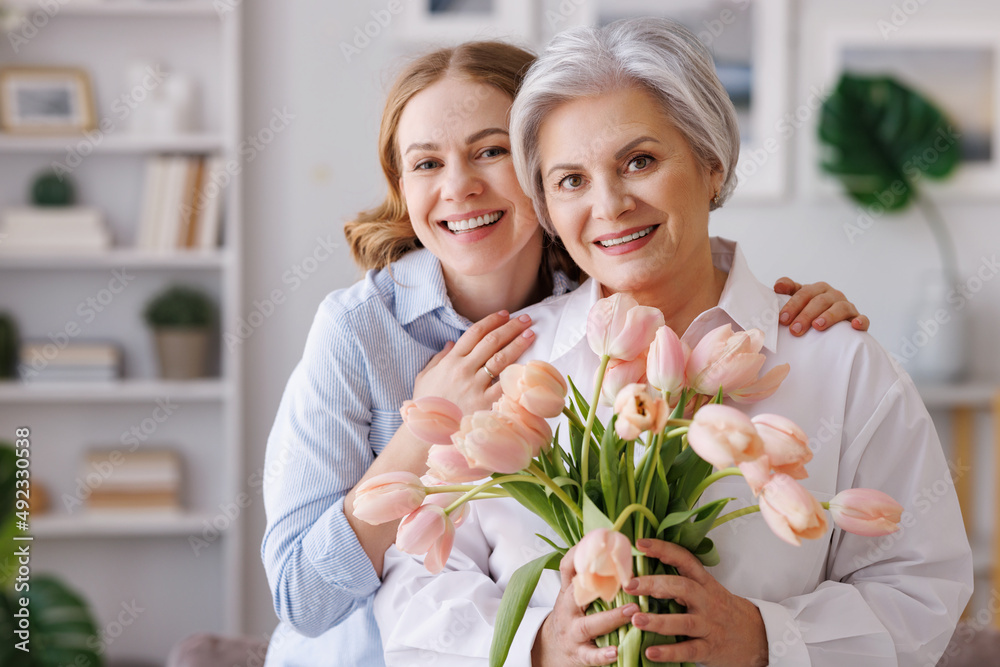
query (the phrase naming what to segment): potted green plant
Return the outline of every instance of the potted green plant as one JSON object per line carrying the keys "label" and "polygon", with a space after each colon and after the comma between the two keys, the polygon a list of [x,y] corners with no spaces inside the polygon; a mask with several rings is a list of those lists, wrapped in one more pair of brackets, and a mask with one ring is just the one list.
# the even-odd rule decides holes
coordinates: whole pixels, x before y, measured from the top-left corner
{"label": "potted green plant", "polygon": [[964,321],[948,302],[948,295],[957,282],[957,254],[950,232],[938,208],[919,188],[923,178],[942,179],[952,174],[960,162],[961,153],[951,121],[937,106],[918,92],[890,76],[860,76],[844,72],[833,92],[823,103],[819,124],[819,136],[826,149],[820,167],[840,181],[849,197],[873,214],[902,212],[913,203],[927,223],[937,244],[941,259],[941,270],[925,277],[921,301],[914,310],[914,326],[930,323],[927,330],[913,337],[919,347],[911,342],[912,354],[903,351],[904,361],[911,360],[910,372],[919,377],[941,381],[957,379],[965,370]]}
{"label": "potted green plant", "polygon": [[212,329],[216,319],[216,306],[211,297],[199,289],[182,285],[173,285],[153,297],[144,308],[144,319],[154,332],[161,377],[168,379],[188,379],[206,376],[209,345]]}
{"label": "potted green plant", "polygon": [[[20,577],[17,550],[26,545],[30,553],[34,542],[13,540],[24,531],[19,528],[15,493],[18,479],[17,455],[12,443],[0,441],[0,548],[0,636],[6,638],[0,645],[0,665],[7,667],[57,667],[61,665],[88,665],[100,667],[104,664],[102,654],[93,648],[98,630],[85,600],[55,576],[31,573],[29,578]],[[15,632],[21,628],[23,618],[29,626],[27,653],[16,646],[22,639]],[[22,606],[22,598],[28,602]]]}
{"label": "potted green plant", "polygon": [[5,312],[0,312],[0,380],[16,378],[17,373],[18,347],[19,339],[17,326],[13,316]]}

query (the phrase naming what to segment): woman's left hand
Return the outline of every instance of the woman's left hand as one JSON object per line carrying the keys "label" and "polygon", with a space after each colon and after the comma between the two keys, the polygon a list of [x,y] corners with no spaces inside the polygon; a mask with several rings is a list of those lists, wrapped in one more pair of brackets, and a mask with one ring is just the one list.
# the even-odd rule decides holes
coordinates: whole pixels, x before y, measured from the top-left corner
{"label": "woman's left hand", "polygon": [[822,331],[841,321],[850,320],[853,328],[860,331],[867,331],[869,327],[869,320],[867,316],[861,315],[855,305],[847,299],[843,293],[824,282],[802,285],[786,277],[782,277],[775,282],[774,292],[792,296],[780,311],[779,320],[781,324],[789,326],[791,333],[796,336],[801,336],[811,328]]}
{"label": "woman's left hand", "polygon": [[665,635],[684,635],[689,639],[675,644],[649,647],[645,655],[655,662],[696,662],[718,667],[767,665],[768,647],[764,623],[757,607],[744,598],[732,594],[709,573],[695,556],[679,545],[655,539],[642,539],[637,544],[637,548],[648,556],[676,568],[680,575],[656,575],[637,577],[624,590],[631,595],[644,595],[661,599],[673,599],[687,608],[684,614],[664,614],[638,613],[631,618],[635,627]]}

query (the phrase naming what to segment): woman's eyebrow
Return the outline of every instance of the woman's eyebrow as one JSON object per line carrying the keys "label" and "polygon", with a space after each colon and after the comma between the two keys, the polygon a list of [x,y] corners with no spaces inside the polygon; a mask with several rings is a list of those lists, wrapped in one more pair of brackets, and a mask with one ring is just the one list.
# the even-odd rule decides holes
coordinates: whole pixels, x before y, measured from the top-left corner
{"label": "woman's eyebrow", "polygon": [[[471,144],[493,134],[501,134],[509,136],[508,131],[502,128],[487,128],[476,132],[466,138],[466,144]],[[430,142],[426,143],[413,143],[404,151],[404,155],[414,150],[421,150],[434,151],[439,150],[440,146],[435,143]]]}
{"label": "woman's eyebrow", "polygon": [[615,154],[614,159],[618,160],[622,158],[637,146],[648,141],[659,144],[659,140],[651,136],[642,136],[630,142],[623,147]]}

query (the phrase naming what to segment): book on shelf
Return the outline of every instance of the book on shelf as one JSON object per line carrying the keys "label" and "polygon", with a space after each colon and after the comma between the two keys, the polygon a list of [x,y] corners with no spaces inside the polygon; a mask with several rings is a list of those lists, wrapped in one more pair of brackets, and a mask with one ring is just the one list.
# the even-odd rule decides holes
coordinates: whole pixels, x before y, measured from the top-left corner
{"label": "book on shelf", "polygon": [[218,173],[224,168],[222,159],[217,156],[176,155],[150,157],[146,163],[140,217],[136,244],[139,249],[167,252],[182,249],[210,250],[218,246],[223,194]]}
{"label": "book on shelf", "polygon": [[0,245],[0,253],[20,254],[36,252],[91,251],[107,250],[112,244],[112,236],[106,225],[101,211],[91,207],[70,206],[54,207],[14,207],[5,209],[0,217],[0,233],[4,241]]}
{"label": "book on shelf", "polygon": [[117,449],[95,449],[86,453],[81,464],[80,477],[87,490],[86,504],[87,510],[110,511],[179,511],[183,508],[180,499],[182,480],[182,468],[180,456],[176,451],[164,448],[155,448],[132,451]]}
{"label": "book on shelf", "polygon": [[114,343],[98,342],[76,342],[60,347],[50,341],[25,341],[19,347],[19,358],[18,369],[20,378],[25,382],[42,381],[70,382],[77,381],[107,381],[120,379],[122,369],[122,351],[120,346]]}

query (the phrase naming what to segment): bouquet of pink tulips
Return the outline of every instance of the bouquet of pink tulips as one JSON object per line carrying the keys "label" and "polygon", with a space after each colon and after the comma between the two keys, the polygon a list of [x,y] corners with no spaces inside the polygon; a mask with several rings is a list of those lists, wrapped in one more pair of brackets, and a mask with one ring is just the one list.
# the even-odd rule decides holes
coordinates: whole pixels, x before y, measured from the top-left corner
{"label": "bouquet of pink tulips", "polygon": [[[587,338],[601,361],[590,402],[549,363],[535,361],[506,368],[499,377],[504,394],[491,410],[465,415],[450,401],[431,397],[408,402],[401,408],[404,421],[416,436],[432,444],[428,458],[429,474],[421,479],[410,473],[391,473],[368,480],[357,492],[355,515],[374,524],[401,519],[395,545],[404,552],[423,555],[426,568],[434,574],[443,569],[471,499],[512,497],[547,522],[566,546],[551,543],[554,551],[521,567],[506,587],[497,620],[489,664],[501,666],[543,569],[554,569],[573,544],[575,602],[599,611],[637,603],[643,612],[670,613],[684,609],[674,601],[627,595],[622,588],[635,576],[676,573],[671,568],[632,547],[641,538],[657,538],[684,546],[709,567],[720,561],[708,531],[732,519],[758,510],[776,536],[794,545],[827,533],[826,509],[842,529],[862,535],[883,535],[897,530],[902,507],[891,498],[875,490],[850,489],[821,504],[796,480],[806,478],[805,465],[812,457],[804,431],[780,415],[760,414],[752,419],[738,409],[722,404],[727,397],[738,404],[760,400],[773,394],[789,371],[786,363],[761,376],[763,335],[758,329],[734,333],[728,324],[711,331],[691,350],[663,321],[661,313],[619,293],[596,303],[589,316]],[[600,639],[600,646],[618,645],[618,665],[646,665],[645,648],[679,641],[628,625]],[[760,504],[721,515],[730,497],[699,505],[703,491],[715,481],[727,475],[744,475]],[[567,418],[568,444],[546,422],[562,414]],[[614,414],[606,425],[596,419],[597,403],[613,404]]]}

